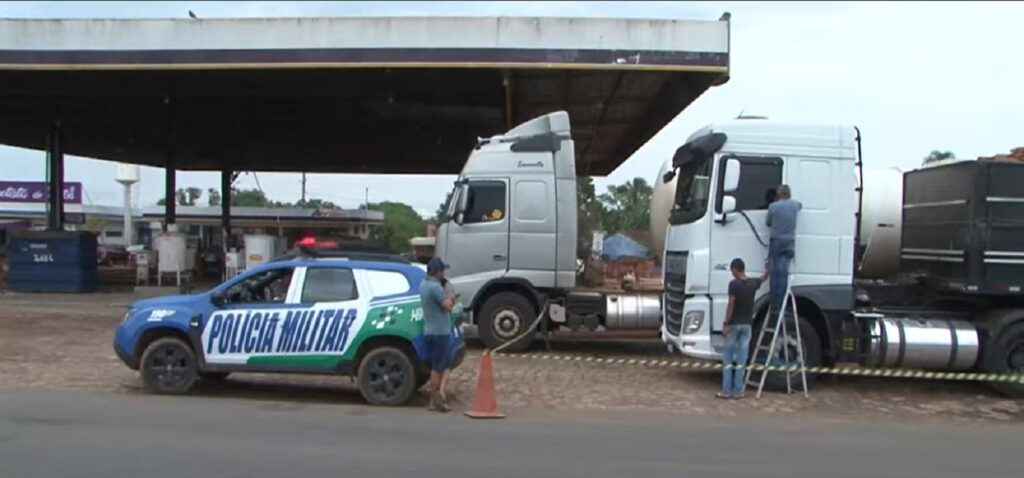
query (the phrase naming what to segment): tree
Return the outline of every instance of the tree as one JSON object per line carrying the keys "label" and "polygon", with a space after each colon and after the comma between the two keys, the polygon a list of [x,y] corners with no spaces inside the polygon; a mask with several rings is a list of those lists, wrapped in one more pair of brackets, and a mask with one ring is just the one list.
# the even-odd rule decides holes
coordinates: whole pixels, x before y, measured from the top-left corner
{"label": "tree", "polygon": [[956,158],[955,154],[950,151],[945,151],[933,150],[929,155],[925,157],[923,161],[923,166],[933,162]]}
{"label": "tree", "polygon": [[[195,187],[191,187],[187,188],[180,188],[175,191],[176,204],[182,206],[194,206],[196,202],[202,195],[202,190]],[[166,205],[166,198],[161,198],[156,204],[161,206]]]}
{"label": "tree", "polygon": [[444,201],[442,201],[435,213],[434,217],[429,221],[433,224],[439,226],[444,223],[447,219],[447,213],[452,197],[452,192],[448,192]]}
{"label": "tree", "polygon": [[602,229],[603,206],[597,198],[595,187],[593,183],[593,177],[577,177],[577,201],[578,205],[577,218],[577,229],[578,233],[577,248],[578,258],[586,260],[590,256],[593,245],[593,232],[597,231]]}
{"label": "tree", "polygon": [[258,189],[234,189],[233,187],[231,198],[231,205],[239,207],[266,207],[270,206],[270,202],[262,191]]}
{"label": "tree", "polygon": [[645,230],[649,228],[650,218],[650,201],[653,194],[653,188],[642,178],[638,177],[624,184],[609,186],[607,193],[600,195],[599,199],[603,205],[602,221],[604,228],[610,232],[615,232],[635,230]]}
{"label": "tree", "polygon": [[222,200],[221,195],[219,191],[213,188],[209,188],[207,191],[208,205],[211,206],[217,206],[221,205]]}
{"label": "tree", "polygon": [[293,207],[311,209],[325,210],[340,209],[337,205],[329,201],[313,198],[306,200],[301,200],[294,204],[295,205],[281,203],[281,207]]}
{"label": "tree", "polygon": [[372,238],[384,243],[394,252],[398,253],[410,251],[410,240],[424,233],[426,222],[411,206],[403,203],[387,201],[389,202],[373,203],[367,205],[367,209],[384,212],[384,224],[373,231]]}
{"label": "tree", "polygon": [[196,187],[190,187],[183,189],[179,188],[176,193],[177,204],[183,206],[194,206],[196,202],[202,194],[202,190]]}

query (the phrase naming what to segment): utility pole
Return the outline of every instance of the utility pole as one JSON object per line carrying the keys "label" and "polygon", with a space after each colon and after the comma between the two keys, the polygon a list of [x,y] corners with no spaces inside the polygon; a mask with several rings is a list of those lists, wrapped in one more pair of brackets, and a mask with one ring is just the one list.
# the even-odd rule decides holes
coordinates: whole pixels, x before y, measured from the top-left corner
{"label": "utility pole", "polygon": [[306,201],[306,173],[302,171],[301,188],[301,201],[304,205]]}
{"label": "utility pole", "polygon": [[365,196],[364,209],[367,210],[368,210],[369,200],[369,190],[368,186],[365,190]]}

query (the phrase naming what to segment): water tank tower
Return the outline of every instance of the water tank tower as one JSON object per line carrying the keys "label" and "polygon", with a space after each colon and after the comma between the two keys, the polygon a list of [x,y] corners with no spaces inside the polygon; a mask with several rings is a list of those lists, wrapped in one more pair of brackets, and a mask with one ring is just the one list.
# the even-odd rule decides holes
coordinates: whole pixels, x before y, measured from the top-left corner
{"label": "water tank tower", "polygon": [[116,181],[124,186],[124,193],[123,212],[124,210],[123,240],[126,247],[132,245],[133,240],[132,235],[132,186],[140,180],[140,170],[139,166],[134,164],[118,163],[115,176]]}

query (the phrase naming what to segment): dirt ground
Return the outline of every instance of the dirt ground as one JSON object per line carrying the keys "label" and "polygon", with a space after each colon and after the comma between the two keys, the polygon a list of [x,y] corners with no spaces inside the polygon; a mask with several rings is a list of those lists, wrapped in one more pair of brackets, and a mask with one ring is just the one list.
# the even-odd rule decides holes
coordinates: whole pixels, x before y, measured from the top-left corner
{"label": "dirt ground", "polygon": [[[781,414],[799,417],[809,414],[840,419],[877,419],[1009,422],[1024,422],[1024,400],[1009,400],[981,384],[900,379],[825,377],[812,385],[810,398],[767,393],[761,400],[720,401],[712,397],[720,384],[719,372],[621,365],[605,365],[583,362],[548,362],[525,358],[496,356],[494,368],[499,406],[504,412],[524,408],[606,410],[644,410],[669,413],[732,416],[751,414]],[[122,393],[142,393],[139,377],[116,358],[112,349],[113,332],[131,298],[126,294],[97,294],[77,296],[23,295],[0,294],[0,387],[30,387],[95,390]],[[200,383],[194,392],[202,395],[276,400],[363,403],[358,391],[348,378],[283,375],[237,374],[220,383]],[[588,356],[671,359],[657,339],[557,339],[552,342],[552,353]],[[453,372],[449,389],[456,408],[467,408],[472,401],[480,351],[474,347],[463,366]]]}

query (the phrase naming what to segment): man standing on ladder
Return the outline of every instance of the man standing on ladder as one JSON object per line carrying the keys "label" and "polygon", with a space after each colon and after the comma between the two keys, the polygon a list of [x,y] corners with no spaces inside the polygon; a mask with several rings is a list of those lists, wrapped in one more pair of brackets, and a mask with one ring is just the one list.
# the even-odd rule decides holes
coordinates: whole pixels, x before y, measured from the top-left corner
{"label": "man standing on ladder", "polygon": [[795,232],[797,224],[797,216],[802,207],[802,203],[791,198],[791,191],[788,185],[782,184],[776,189],[776,200],[769,205],[765,223],[770,229],[770,236],[768,262],[770,273],[770,305],[769,316],[777,315],[782,308],[788,286],[789,272],[790,266],[795,256]]}

